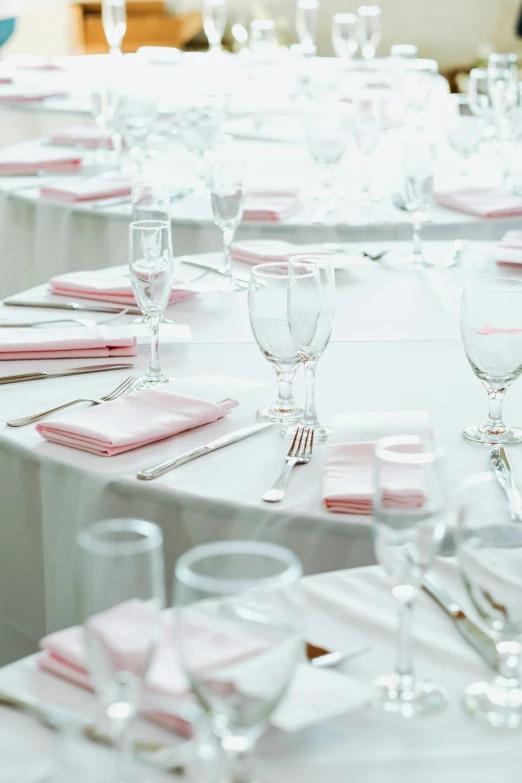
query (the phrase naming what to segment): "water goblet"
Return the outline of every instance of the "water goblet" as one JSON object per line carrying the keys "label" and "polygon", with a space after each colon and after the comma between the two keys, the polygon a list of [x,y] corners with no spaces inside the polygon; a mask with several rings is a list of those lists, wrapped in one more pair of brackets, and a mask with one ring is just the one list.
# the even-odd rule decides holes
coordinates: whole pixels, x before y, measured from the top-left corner
{"label": "water goblet", "polygon": [[354,138],[362,156],[362,184],[361,203],[368,206],[372,201],[379,200],[371,195],[369,181],[372,156],[378,146],[382,130],[381,103],[379,98],[370,93],[360,93],[353,98],[353,118]]}
{"label": "water goblet", "polygon": [[476,150],[483,136],[483,120],[473,114],[468,96],[460,95],[451,95],[450,100],[450,112],[446,124],[446,131],[449,144],[460,155],[460,167],[462,176],[467,177],[469,173],[469,164],[472,153]]}
{"label": "water goblet", "polygon": [[357,14],[358,16],[358,22],[357,26],[359,46],[363,60],[369,60],[375,58],[377,50],[381,40],[381,8],[376,5],[363,5],[358,8]]}
{"label": "water goblet", "polygon": [[316,45],[316,41],[318,29],[319,13],[319,0],[297,0],[295,22],[297,34],[301,47],[301,51],[305,54],[314,56],[317,50]]}
{"label": "water goblet", "polygon": [[504,396],[507,389],[522,373],[522,281],[506,278],[480,278],[466,282],[461,303],[461,335],[467,358],[473,371],[487,391],[489,402],[489,413],[487,421],[483,424],[466,428],[463,432],[465,439],[489,445],[498,444],[514,444],[522,442],[522,429],[508,426],[503,419],[502,409]]}
{"label": "water goblet", "polygon": [[210,50],[212,54],[221,54],[221,43],[225,31],[227,20],[227,4],[226,0],[203,0],[202,10],[203,12],[203,21],[204,31],[210,45]]}
{"label": "water goblet", "polygon": [[332,31],[332,44],[336,56],[342,60],[345,66],[349,66],[358,49],[357,24],[357,18],[355,14],[351,13],[338,13],[333,16]]}
{"label": "water goblet", "polygon": [[126,32],[127,26],[126,0],[102,0],[102,24],[111,55],[121,56],[122,52],[122,42]]}
{"label": "water goblet", "polygon": [[346,107],[342,104],[338,103],[318,102],[311,105],[306,112],[305,121],[306,140],[309,153],[315,162],[319,165],[321,173],[321,187],[319,191],[310,195],[315,198],[328,199],[335,195],[332,181],[334,168],[341,160],[345,152],[350,129],[349,118]]}
{"label": "water goblet", "polygon": [[215,223],[221,231],[224,251],[224,261],[221,290],[227,293],[245,288],[235,280],[232,271],[231,247],[235,234],[243,215],[244,194],[243,183],[243,169],[242,162],[233,154],[223,151],[213,157],[209,169],[209,180],[212,210]]}

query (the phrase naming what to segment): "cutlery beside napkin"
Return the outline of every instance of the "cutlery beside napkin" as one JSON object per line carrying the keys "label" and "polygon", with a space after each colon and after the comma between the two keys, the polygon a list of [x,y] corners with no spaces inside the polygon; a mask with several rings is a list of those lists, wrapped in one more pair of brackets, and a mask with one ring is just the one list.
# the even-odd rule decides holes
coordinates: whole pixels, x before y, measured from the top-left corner
{"label": "cutlery beside napkin", "polygon": [[496,218],[522,216],[522,197],[512,193],[501,187],[484,187],[480,188],[468,188],[436,193],[435,197],[439,204],[453,210],[482,218]]}
{"label": "cutlery beside napkin", "polygon": [[39,149],[25,152],[19,151],[0,154],[0,174],[7,176],[26,175],[37,174],[41,172],[50,174],[73,173],[81,170],[83,160],[77,154],[65,153],[54,150]]}
{"label": "cutlery beside napkin", "polygon": [[299,208],[300,204],[297,191],[260,191],[255,191],[247,192],[245,199],[243,216],[244,220],[270,222],[281,222],[296,212]]}
{"label": "cutlery beside napkin", "polygon": [[0,335],[0,360],[14,360],[74,358],[90,358],[132,356],[137,355],[137,345],[136,338],[127,334],[115,327],[108,328],[101,326],[78,329],[50,328],[42,331],[30,328],[15,328],[2,331]]}
{"label": "cutlery beside napkin", "polygon": [[71,180],[66,183],[45,186],[40,189],[41,196],[64,202],[82,202],[130,195],[132,191],[132,184],[130,180],[119,177],[101,177],[80,178]]}

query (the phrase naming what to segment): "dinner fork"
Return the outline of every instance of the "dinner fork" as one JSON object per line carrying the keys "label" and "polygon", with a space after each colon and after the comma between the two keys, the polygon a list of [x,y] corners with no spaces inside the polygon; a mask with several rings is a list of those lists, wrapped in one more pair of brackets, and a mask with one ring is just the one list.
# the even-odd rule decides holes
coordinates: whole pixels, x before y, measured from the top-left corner
{"label": "dinner fork", "polygon": [[306,464],[311,460],[314,437],[314,431],[313,427],[298,426],[292,443],[286,458],[286,464],[281,474],[272,487],[261,498],[266,502],[280,502],[284,497],[291,473],[295,465]]}
{"label": "dinner fork", "polygon": [[23,418],[13,420],[7,422],[7,426],[12,427],[20,427],[35,423],[49,416],[54,413],[83,402],[89,402],[96,405],[111,401],[129,393],[134,390],[140,381],[135,376],[130,376],[111,392],[104,396],[99,398],[85,398],[77,399],[48,410]]}

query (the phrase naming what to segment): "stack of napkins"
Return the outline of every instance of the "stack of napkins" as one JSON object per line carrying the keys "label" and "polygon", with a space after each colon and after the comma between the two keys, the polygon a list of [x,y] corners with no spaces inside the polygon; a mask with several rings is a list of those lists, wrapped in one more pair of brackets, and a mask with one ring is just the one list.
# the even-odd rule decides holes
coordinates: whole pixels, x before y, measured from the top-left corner
{"label": "stack of napkins", "polygon": [[253,191],[246,194],[243,216],[245,220],[269,222],[281,222],[296,212],[299,208],[300,204],[297,191]]}
{"label": "stack of napkins", "polygon": [[106,134],[102,137],[98,129],[94,127],[86,126],[67,126],[52,133],[49,138],[50,143],[62,146],[79,146],[93,148],[97,148],[103,140],[104,146],[108,147],[112,146],[110,134]]}
{"label": "stack of napkins", "polygon": [[116,327],[109,328],[101,326],[78,329],[49,328],[44,330],[29,328],[14,328],[2,330],[0,334],[0,360],[71,358],[93,358],[131,356],[137,355],[136,338],[124,333]]}
{"label": "stack of napkins", "polygon": [[132,185],[131,181],[120,177],[92,177],[88,178],[77,179],[58,185],[43,186],[40,190],[42,196],[65,202],[80,202],[131,195],[132,191]]}
{"label": "stack of napkins", "polygon": [[498,265],[503,266],[518,268],[522,267],[522,231],[511,230],[507,232],[503,237],[496,249],[496,259]]}
{"label": "stack of napkins", "polygon": [[435,197],[439,204],[454,210],[482,218],[497,218],[522,216],[522,197],[512,193],[500,187],[484,187],[480,188],[470,188],[436,193]]}
{"label": "stack of napkins", "polygon": [[5,176],[28,175],[36,175],[40,173],[72,173],[80,171],[82,166],[82,158],[76,154],[67,154],[53,150],[40,149],[36,150],[19,151],[0,154],[0,174]]}

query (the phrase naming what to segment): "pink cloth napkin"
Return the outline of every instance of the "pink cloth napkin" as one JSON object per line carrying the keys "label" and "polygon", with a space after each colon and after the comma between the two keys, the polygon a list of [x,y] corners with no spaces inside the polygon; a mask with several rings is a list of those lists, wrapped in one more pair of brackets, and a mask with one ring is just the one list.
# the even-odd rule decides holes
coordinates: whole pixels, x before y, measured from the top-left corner
{"label": "pink cloth napkin", "polygon": [[[88,126],[68,126],[56,131],[50,135],[49,140],[52,144],[63,146],[80,146],[92,148],[98,147],[101,141],[101,137],[98,129]],[[111,147],[112,145],[110,136],[106,134],[103,138],[104,147]]]}
{"label": "pink cloth napkin", "polygon": [[5,103],[15,103],[38,102],[49,98],[64,97],[67,93],[63,90],[54,89],[54,90],[35,87],[30,87],[22,85],[17,85],[11,84],[0,89],[0,102]]}
{"label": "pink cloth napkin", "polygon": [[470,188],[452,191],[435,193],[435,196],[439,204],[454,210],[483,218],[496,218],[522,216],[522,198],[500,187],[487,187],[483,188]]}
{"label": "pink cloth napkin", "polygon": [[78,202],[122,196],[130,195],[132,191],[132,185],[131,181],[123,178],[113,177],[91,177],[93,178],[81,179],[62,184],[59,186],[48,186],[40,188],[40,195],[64,202]]}
{"label": "pink cloth napkin", "polygon": [[174,393],[165,389],[146,389],[93,408],[69,413],[56,420],[39,423],[36,428],[40,435],[49,441],[85,451],[101,456],[113,456],[215,421],[227,415],[239,403],[231,399],[222,400],[215,404],[199,398]]}
{"label": "pink cloth napkin", "polygon": [[15,328],[3,330],[0,335],[0,360],[68,358],[94,358],[132,356],[137,354],[136,338],[122,333],[117,328],[89,327],[90,328],[74,329],[52,328],[41,330],[30,328]]}
{"label": "pink cloth napkin", "polygon": [[251,264],[272,263],[288,262],[291,257],[301,253],[314,252],[319,254],[330,255],[319,245],[309,245],[301,246],[282,240],[268,240],[246,240],[237,242],[232,245],[232,256],[233,260]]}
{"label": "pink cloth napkin", "polygon": [[66,173],[80,171],[82,166],[82,158],[76,154],[66,154],[51,150],[40,149],[26,153],[20,152],[16,158],[11,155],[0,155],[0,174],[9,175],[37,173],[41,171],[48,173]]}
{"label": "pink cloth napkin", "polygon": [[9,64],[17,68],[32,70],[41,70],[48,71],[65,70],[64,64],[55,58],[53,58],[31,54],[17,54],[9,56],[8,60]]}
{"label": "pink cloth napkin", "polygon": [[254,191],[246,194],[243,216],[245,220],[271,222],[279,222],[283,221],[298,210],[300,205],[297,191]]}
{"label": "pink cloth napkin", "polygon": [[503,237],[496,249],[497,265],[516,268],[522,266],[522,231],[511,230],[507,232]]}

